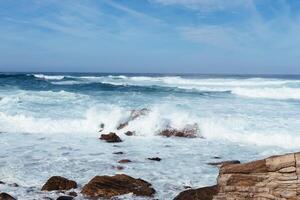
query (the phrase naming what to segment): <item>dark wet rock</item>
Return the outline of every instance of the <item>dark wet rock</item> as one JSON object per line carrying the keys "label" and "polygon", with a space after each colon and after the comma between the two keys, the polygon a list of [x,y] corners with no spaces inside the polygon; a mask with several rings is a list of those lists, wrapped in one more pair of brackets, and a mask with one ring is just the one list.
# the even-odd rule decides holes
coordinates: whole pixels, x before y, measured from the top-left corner
{"label": "dark wet rock", "polygon": [[124,133],[125,135],[129,136],[133,136],[135,133],[136,132],[128,131]]}
{"label": "dark wet rock", "polygon": [[74,197],[78,196],[79,195],[75,192],[73,191],[72,191],[67,194]]}
{"label": "dark wet rock", "polygon": [[227,161],[215,162],[206,163],[209,165],[221,167],[223,166],[235,164],[239,164],[242,163],[238,160],[231,160]]}
{"label": "dark wet rock", "polygon": [[125,169],[124,166],[123,166],[117,165],[119,166],[113,166],[113,169],[120,170],[124,170]]}
{"label": "dark wet rock", "polygon": [[102,134],[100,138],[101,140],[105,140],[106,142],[113,143],[122,142],[122,141],[119,136],[115,133],[112,133],[112,132],[108,134]]}
{"label": "dark wet rock", "polygon": [[43,200],[54,200],[52,198],[48,197],[42,197]]}
{"label": "dark wet rock", "polygon": [[66,178],[58,176],[53,176],[46,182],[42,188],[43,192],[45,189],[45,191],[62,190],[69,190],[75,188],[77,188],[77,183],[75,181],[66,179]]}
{"label": "dark wet rock", "polygon": [[121,164],[133,162],[131,160],[127,159],[121,159],[123,160],[119,160],[118,163],[123,163]]}
{"label": "dark wet rock", "polygon": [[161,158],[157,157],[152,157],[154,158],[148,158],[148,160],[157,161],[161,161]]}
{"label": "dark wet rock", "polygon": [[117,126],[117,130],[120,130],[126,127],[127,125],[128,127],[128,122],[124,122],[126,123],[120,123],[118,127]]}
{"label": "dark wet rock", "polygon": [[71,196],[61,196],[56,199],[57,200],[72,200],[75,198]]}
{"label": "dark wet rock", "polygon": [[137,196],[152,196],[155,192],[156,191],[152,188],[151,184],[141,179],[136,179],[127,175],[123,174],[119,175],[111,176],[97,176],[92,179],[89,183],[84,186],[81,192],[87,197],[93,198],[94,197],[110,198],[121,195],[132,193]]}
{"label": "dark wet rock", "polygon": [[127,126],[128,126],[129,122],[130,122],[136,119],[141,116],[147,115],[150,111],[149,109],[145,108],[138,110],[132,110],[130,114],[130,115],[126,121],[121,123],[117,126],[117,130],[120,130]]}
{"label": "dark wet rock", "polygon": [[5,184],[5,182],[1,181],[0,180],[0,184]]}
{"label": "dark wet rock", "polygon": [[0,193],[0,200],[17,200],[15,198],[10,195],[6,193]]}
{"label": "dark wet rock", "polygon": [[13,184],[9,184],[9,186],[14,187],[18,187],[20,186],[16,183],[11,183]]}
{"label": "dark wet rock", "polygon": [[103,123],[102,122],[99,126],[100,130],[99,128],[99,132],[102,132],[104,130],[105,124]]}
{"label": "dark wet rock", "polygon": [[171,136],[179,137],[194,138],[198,136],[199,129],[198,124],[195,124],[191,125],[187,125],[182,129],[177,129],[169,127],[166,129],[160,132],[159,135],[167,137],[173,137]]}
{"label": "dark wet rock", "polygon": [[175,200],[212,200],[214,195],[216,195],[218,192],[218,187],[216,186],[209,186],[211,187],[207,187],[196,189],[192,189],[181,192],[178,196],[173,199]]}
{"label": "dark wet rock", "polygon": [[117,152],[113,152],[113,154],[119,155],[123,155],[125,153],[121,151]]}
{"label": "dark wet rock", "polygon": [[220,159],[222,158],[218,156],[214,156],[213,159]]}

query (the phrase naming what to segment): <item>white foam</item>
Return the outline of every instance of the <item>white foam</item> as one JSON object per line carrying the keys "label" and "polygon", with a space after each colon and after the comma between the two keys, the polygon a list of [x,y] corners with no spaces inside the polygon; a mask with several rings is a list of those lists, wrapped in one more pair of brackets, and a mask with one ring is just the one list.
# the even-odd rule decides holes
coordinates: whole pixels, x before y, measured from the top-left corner
{"label": "white foam", "polygon": [[41,79],[48,80],[61,80],[65,78],[65,76],[59,75],[50,75],[38,74],[34,74],[34,77]]}
{"label": "white foam", "polygon": [[296,99],[296,100],[300,99],[300,89],[298,88],[291,88],[283,87],[281,88],[236,88],[232,89],[232,93],[237,95],[254,98],[259,98],[274,99],[278,99],[282,100],[287,99]]}

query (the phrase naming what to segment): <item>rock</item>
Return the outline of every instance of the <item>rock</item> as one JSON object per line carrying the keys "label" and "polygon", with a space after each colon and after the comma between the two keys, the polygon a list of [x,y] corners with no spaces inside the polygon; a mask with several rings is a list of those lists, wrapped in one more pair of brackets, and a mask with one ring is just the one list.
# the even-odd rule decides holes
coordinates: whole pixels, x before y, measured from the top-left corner
{"label": "rock", "polygon": [[87,197],[92,198],[94,197],[98,198],[102,197],[103,198],[111,198],[115,196],[123,195],[125,194],[132,193],[137,196],[147,196],[151,197],[155,192],[155,191],[151,186],[151,184],[141,179],[136,179],[124,174],[120,175],[110,176],[97,176],[92,179],[89,183],[84,186],[81,192]]}
{"label": "rock", "polygon": [[120,130],[126,127],[126,125],[127,127],[129,123],[127,122],[123,123],[120,123],[118,127],[117,126],[117,130]]}
{"label": "rock", "polygon": [[118,135],[114,133],[110,132],[112,133],[106,134],[102,134],[100,138],[101,140],[105,140],[106,142],[113,143],[122,142],[122,141]]}
{"label": "rock", "polygon": [[114,167],[114,169],[120,170],[124,170],[124,166],[118,166]]}
{"label": "rock", "polygon": [[123,155],[125,153],[121,151],[117,152],[113,152],[113,154],[119,155]]}
{"label": "rock", "polygon": [[5,184],[5,182],[0,181],[0,184]]}
{"label": "rock", "polygon": [[161,158],[157,157],[152,157],[154,158],[148,158],[148,160],[157,161],[161,161]]}
{"label": "rock", "polygon": [[8,184],[9,186],[14,187],[18,187],[20,186],[16,183],[11,183],[13,184]]}
{"label": "rock", "polygon": [[119,161],[117,162],[119,163],[123,163],[121,164],[133,162],[131,160],[127,159],[123,159]]}
{"label": "rock", "polygon": [[58,176],[53,176],[46,182],[42,188],[43,191],[63,190],[71,190],[69,189],[77,188],[77,183],[75,181],[66,179],[66,178]]}
{"label": "rock", "polygon": [[138,110],[132,110],[130,114],[130,115],[126,121],[121,123],[117,126],[117,130],[120,130],[127,126],[128,126],[129,122],[130,122],[136,119],[141,116],[147,115],[150,111],[149,109],[145,108]]}
{"label": "rock", "polygon": [[219,190],[217,195],[212,199],[215,200],[248,199],[259,200],[275,199],[282,200],[295,200],[300,199],[300,164],[300,153],[285,154],[287,155],[275,156],[243,164],[227,165],[221,167],[218,178],[218,182]]}
{"label": "rock", "polygon": [[218,191],[218,187],[216,186],[209,186],[211,187],[207,187],[196,189],[192,189],[181,192],[178,196],[173,199],[175,200],[212,200],[214,195],[216,195]]}
{"label": "rock", "polygon": [[231,161],[227,161],[215,162],[211,162],[206,164],[216,166],[220,167],[228,165],[236,164],[240,164],[240,161],[236,160],[229,160]]}
{"label": "rock", "polygon": [[198,124],[193,124],[195,125],[187,125],[182,129],[179,130],[179,129],[170,128],[170,127],[160,132],[159,135],[167,137],[175,136],[176,137],[180,137],[193,138],[197,137],[199,130]]}
{"label": "rock", "polygon": [[105,124],[103,123],[101,123],[99,127],[99,129],[100,127],[99,132],[102,132],[104,130]]}
{"label": "rock", "polygon": [[57,200],[73,200],[74,198],[75,197],[67,196],[61,196],[56,199]]}
{"label": "rock", "polygon": [[0,193],[0,200],[17,200],[15,198],[10,195],[6,193]]}
{"label": "rock", "polygon": [[73,191],[72,191],[67,194],[74,197],[78,196],[79,195],[75,192]]}
{"label": "rock", "polygon": [[124,133],[125,135],[129,136],[133,136],[135,132],[129,131],[128,131]]}

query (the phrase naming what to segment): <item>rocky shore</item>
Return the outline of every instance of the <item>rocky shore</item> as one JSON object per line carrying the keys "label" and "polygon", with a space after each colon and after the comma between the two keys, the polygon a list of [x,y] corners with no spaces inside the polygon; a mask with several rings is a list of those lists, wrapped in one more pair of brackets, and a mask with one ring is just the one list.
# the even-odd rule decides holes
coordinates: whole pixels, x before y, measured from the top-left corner
{"label": "rocky shore", "polygon": [[[268,158],[247,163],[229,162],[218,163],[219,168],[219,175],[217,181],[217,185],[195,189],[191,189],[181,192],[174,200],[263,200],[300,200],[300,153],[291,153],[286,155],[273,156]],[[86,198],[96,198],[111,199],[117,196],[128,194],[145,197],[151,199],[155,198],[155,190],[150,183],[141,179],[132,177],[125,174],[118,174],[114,176],[97,176],[92,179],[86,184],[81,187],[73,180],[58,176],[51,177],[40,189],[47,192],[56,191],[67,195],[57,197],[57,200],[70,200],[79,195]],[[0,200],[13,200],[18,199],[8,194],[0,191]],[[73,190],[77,188],[78,193]],[[7,184],[2,181],[0,184]],[[50,200],[53,198],[45,198]],[[18,187],[17,183],[15,186]]]}
{"label": "rocky shore", "polygon": [[218,178],[217,185],[209,187],[196,189],[197,190],[187,190],[178,195],[174,200],[236,200],[300,200],[300,153],[291,153],[286,155],[274,156],[264,159],[242,164],[226,164],[220,167],[220,170]]}

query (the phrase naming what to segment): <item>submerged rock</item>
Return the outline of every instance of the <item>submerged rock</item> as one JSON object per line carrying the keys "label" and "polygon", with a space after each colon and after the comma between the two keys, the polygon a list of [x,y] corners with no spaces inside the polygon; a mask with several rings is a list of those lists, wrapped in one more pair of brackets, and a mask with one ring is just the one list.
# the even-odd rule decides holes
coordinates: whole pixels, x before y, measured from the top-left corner
{"label": "submerged rock", "polygon": [[152,197],[155,192],[155,191],[151,186],[151,184],[141,179],[136,179],[127,175],[123,174],[119,175],[111,176],[97,176],[92,179],[89,183],[84,186],[81,192],[87,197],[94,198],[92,197],[101,198],[99,197],[106,198],[112,198],[112,197],[126,194],[131,193],[138,196],[147,196]]}
{"label": "submerged rock", "polygon": [[0,193],[0,200],[17,200],[15,198],[10,195],[6,193]]}
{"label": "submerged rock", "polygon": [[133,136],[135,133],[136,132],[128,131],[124,133],[125,135],[129,136]]}
{"label": "submerged rock", "polygon": [[127,159],[121,159],[123,160],[119,160],[118,163],[124,163],[122,164],[127,163],[133,162],[131,160]]}
{"label": "submerged rock", "polygon": [[152,157],[154,158],[147,158],[148,160],[157,161],[161,161],[161,158],[157,157]]}
{"label": "submerged rock", "polygon": [[61,196],[56,199],[57,200],[72,200],[75,198],[71,196]]}
{"label": "submerged rock", "polygon": [[121,151],[117,152],[113,152],[113,154],[119,155],[123,155],[125,153]]}
{"label": "submerged rock", "polygon": [[122,141],[119,136],[115,133],[112,132],[108,134],[102,134],[100,138],[101,140],[105,140],[107,142],[111,143],[115,143],[122,142]]}
{"label": "submerged rock", "polygon": [[58,176],[53,176],[46,182],[42,188],[43,191],[63,190],[71,190],[69,189],[77,188],[77,183],[75,181],[66,179],[66,178]]}
{"label": "submerged rock", "polygon": [[167,137],[173,137],[171,136],[179,137],[194,138],[198,136],[199,129],[198,124],[195,124],[191,125],[187,125],[182,129],[168,128],[160,132],[159,135]]}
{"label": "submerged rock", "polygon": [[173,199],[175,200],[212,200],[214,195],[216,195],[218,191],[218,187],[216,185],[214,186],[207,187],[196,189],[192,189],[181,192],[178,196]]}

